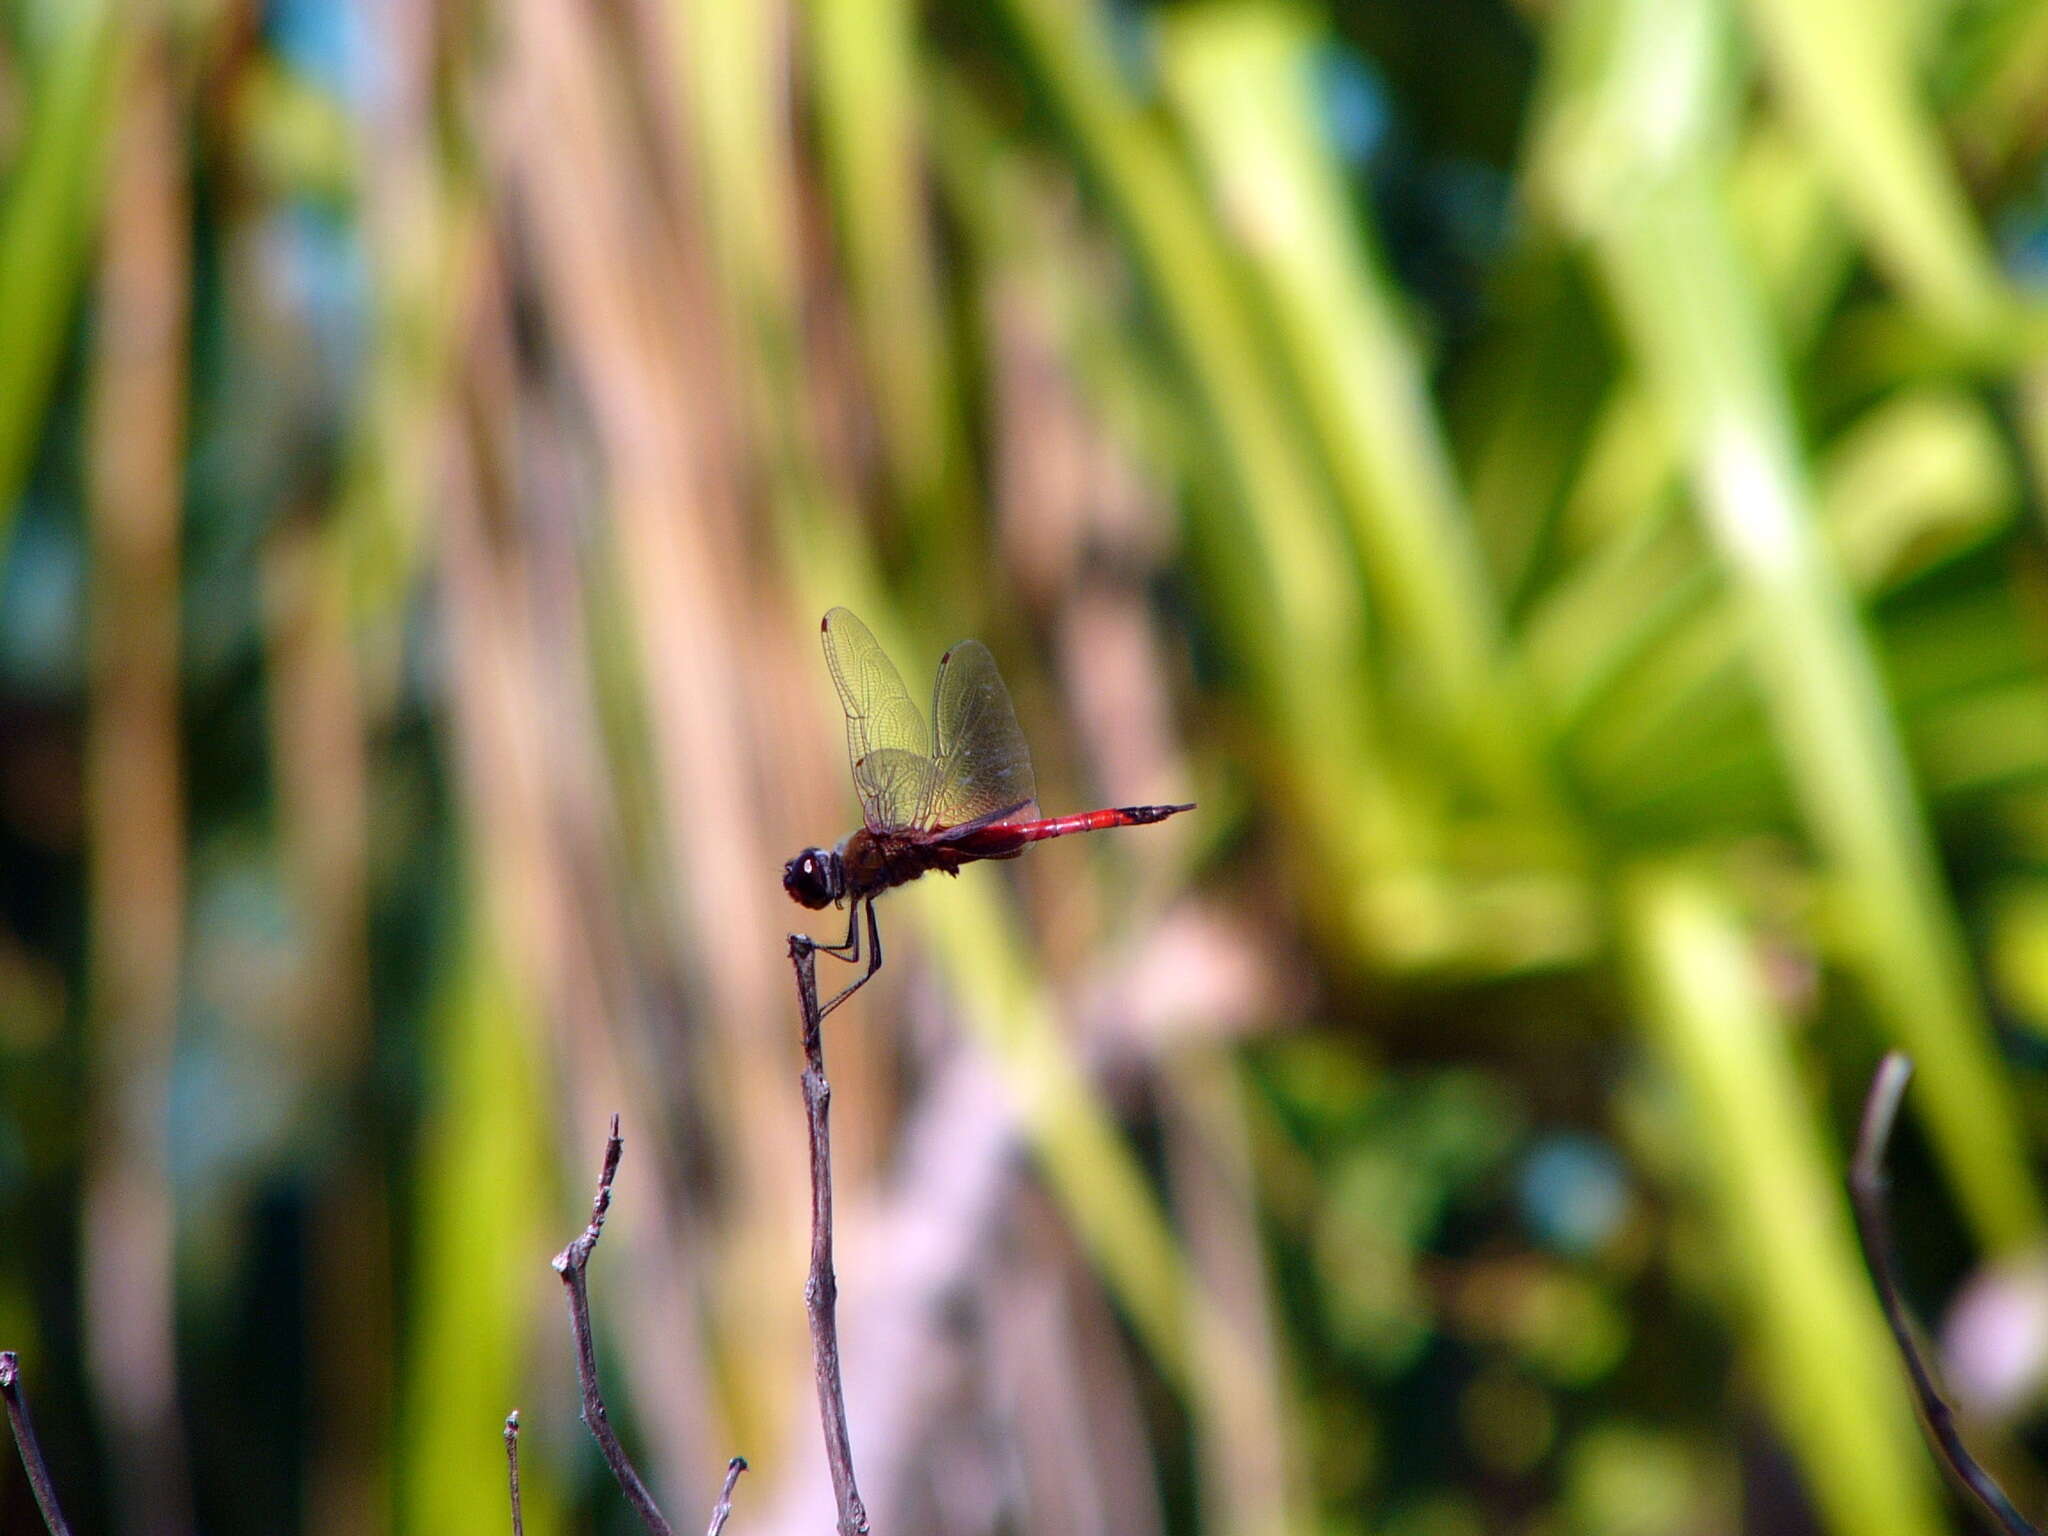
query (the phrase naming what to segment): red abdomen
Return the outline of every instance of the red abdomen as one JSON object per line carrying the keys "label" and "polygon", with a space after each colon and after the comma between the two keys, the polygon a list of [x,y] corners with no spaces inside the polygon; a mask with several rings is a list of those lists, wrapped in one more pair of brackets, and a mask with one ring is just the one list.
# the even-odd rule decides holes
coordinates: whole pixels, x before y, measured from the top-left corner
{"label": "red abdomen", "polygon": [[964,855],[975,858],[996,858],[1013,856],[1029,843],[1068,834],[1155,823],[1180,812],[1193,809],[1193,804],[1111,808],[1031,821],[996,823],[959,838],[953,845]]}

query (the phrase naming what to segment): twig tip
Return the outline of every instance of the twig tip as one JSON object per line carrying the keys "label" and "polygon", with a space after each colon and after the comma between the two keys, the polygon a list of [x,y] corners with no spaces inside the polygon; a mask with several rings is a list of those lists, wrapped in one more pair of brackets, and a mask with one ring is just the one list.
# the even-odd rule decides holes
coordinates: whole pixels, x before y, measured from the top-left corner
{"label": "twig tip", "polygon": [[1882,1187],[1884,1180],[1883,1162],[1902,1100],[1914,1067],[1909,1055],[1894,1049],[1885,1055],[1873,1076],[1866,1097],[1849,1171],[1852,1187],[1874,1190]]}
{"label": "twig tip", "polygon": [[1953,1412],[1941,1394],[1916,1341],[1898,1279],[1886,1195],[1885,1155],[1913,1063],[1903,1052],[1890,1051],[1879,1065],[1868,1092],[1849,1171],[1849,1190],[1858,1238],[1888,1327],[1903,1365],[1925,1434],[1944,1470],[2006,1536],[2039,1536],[2035,1528],[2023,1519],[1997,1482],[1973,1457],[1955,1427]]}

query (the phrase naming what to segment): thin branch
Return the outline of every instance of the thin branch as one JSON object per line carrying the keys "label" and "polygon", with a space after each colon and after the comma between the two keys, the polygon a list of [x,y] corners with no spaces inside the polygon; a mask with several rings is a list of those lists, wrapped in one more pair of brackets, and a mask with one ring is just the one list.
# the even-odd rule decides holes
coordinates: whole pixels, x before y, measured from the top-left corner
{"label": "thin branch", "polygon": [[1849,1176],[1850,1193],[1860,1242],[1889,1326],[1908,1375],[1923,1426],[1947,1473],[2005,1536],[2040,1536],[2036,1529],[2021,1517],[1994,1478],[1971,1456],[1955,1426],[1952,1410],[1941,1396],[1918,1345],[1899,1282],[1887,1200],[1888,1181],[1883,1164],[1899,1106],[1912,1071],[1910,1058],[1894,1051],[1881,1062],[1867,1096]]}
{"label": "thin branch", "polygon": [[504,1428],[504,1439],[507,1453],[512,1526],[513,1536],[523,1536],[523,1517],[521,1497],[518,1440],[520,1425],[519,1414],[516,1409],[507,1416]]}
{"label": "thin branch", "polygon": [[803,1019],[803,1043],[806,1065],[801,1079],[808,1123],[811,1179],[811,1261],[805,1294],[814,1354],[814,1366],[826,1453],[834,1487],[838,1536],[865,1536],[870,1528],[855,1479],[844,1401],[836,1319],[836,1279],[833,1266],[833,1219],[829,1130],[830,1086],[825,1074],[813,942],[805,935],[791,934],[788,941]]}
{"label": "thin branch", "polygon": [[[591,1430],[612,1473],[644,1525],[655,1536],[673,1536],[673,1530],[630,1461],[611,1426],[599,1386],[585,1272],[599,1240],[611,1201],[612,1185],[623,1154],[619,1116],[613,1114],[590,1220],[584,1231],[551,1261],[566,1290],[583,1402],[582,1417]],[[518,1413],[510,1414],[505,1427],[515,1536],[522,1536],[517,1448]],[[718,1504],[713,1509],[709,1536],[719,1536],[731,1512],[731,1495],[740,1473],[747,1469],[745,1458],[735,1457],[729,1462]]]}
{"label": "thin branch", "polygon": [[748,1464],[743,1457],[734,1457],[729,1461],[717,1503],[713,1507],[706,1536],[720,1536],[732,1512],[732,1494],[740,1475],[748,1469]]}
{"label": "thin branch", "polygon": [[673,1530],[630,1461],[609,1421],[598,1381],[585,1271],[599,1239],[610,1204],[612,1185],[623,1151],[618,1115],[613,1115],[590,1222],[582,1233],[554,1258],[552,1265],[565,1284],[583,1403],[582,1417],[596,1439],[604,1459],[644,1526],[656,1536],[673,1536]]}
{"label": "thin branch", "polygon": [[36,1436],[25,1397],[20,1386],[18,1360],[14,1351],[0,1351],[0,1395],[4,1400],[22,1463],[38,1505],[51,1536],[69,1536],[69,1528],[60,1510],[53,1485]]}

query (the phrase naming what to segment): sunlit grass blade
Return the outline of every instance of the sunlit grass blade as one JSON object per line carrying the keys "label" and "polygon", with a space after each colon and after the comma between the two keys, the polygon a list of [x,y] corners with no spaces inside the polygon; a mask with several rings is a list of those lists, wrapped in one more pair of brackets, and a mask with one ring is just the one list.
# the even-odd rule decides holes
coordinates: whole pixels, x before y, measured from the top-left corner
{"label": "sunlit grass blade", "polygon": [[[1543,690],[1546,709],[1564,743],[1582,731],[1620,730],[1629,739],[1642,734],[1642,713],[1637,707],[1613,702],[1617,689],[1651,694],[1653,704],[1670,694],[1642,677],[1655,657],[1685,645],[1718,590],[1692,530],[1673,518],[1653,513],[1615,535],[1562,575],[1531,611],[1520,645],[1530,677]],[[1579,756],[1586,751],[1582,740],[1574,745]]]}
{"label": "sunlit grass blade", "polygon": [[[1252,643],[1269,647],[1281,633],[1278,620],[1259,605],[1261,573],[1248,569],[1228,485],[1218,485],[1215,437],[1205,416],[1179,406],[1186,381],[1147,352],[1130,348],[1129,296],[1091,280],[1101,254],[1092,241],[1046,233],[1064,228],[1064,178],[1058,168],[1002,136],[965,90],[944,91],[938,165],[991,285],[1052,312],[1044,324],[1061,339],[1064,368],[1137,462],[1161,475],[1188,476],[1192,582],[1214,602],[1244,603],[1218,615],[1227,682],[1245,701],[1247,739],[1266,743],[1253,765],[1274,788],[1272,803],[1304,841],[1301,876],[1313,888],[1308,911],[1328,939],[1390,968],[1421,971],[1467,966],[1492,972],[1553,964],[1586,951],[1590,916],[1576,875],[1550,867],[1557,848],[1547,829],[1504,817],[1463,844],[1481,866],[1471,884],[1461,884],[1447,808],[1471,782],[1470,774],[1440,771],[1434,758],[1395,761],[1363,707],[1352,716],[1355,739],[1343,741],[1344,674],[1325,650],[1304,649],[1269,691],[1255,661],[1237,646],[1236,620],[1251,625]],[[1298,722],[1277,713],[1299,703]]]}
{"label": "sunlit grass blade", "polygon": [[[1471,497],[1483,516],[1524,496],[1532,465],[1554,454],[1561,419],[1581,451],[1559,471],[1570,476],[1559,491],[1550,561],[1570,575],[1571,561],[1612,562],[1614,540],[1640,540],[1668,511],[1677,473],[1670,428],[1634,373],[1614,372],[1603,401],[1584,377],[1591,367],[1612,368],[1592,336],[1597,323],[1579,290],[1554,277],[1548,286],[1566,290],[1552,305],[1558,336],[1543,338],[1542,345],[1562,355],[1514,406],[1529,421],[1520,427],[1513,412],[1490,411],[1472,433],[1478,445]],[[1811,347],[1851,271],[1854,252],[1822,177],[1800,144],[1772,123],[1755,124],[1737,153],[1728,191],[1731,212],[1789,350],[1802,354]],[[1541,233],[1537,253],[1528,259],[1540,266],[1562,262]],[[1511,357],[1532,350],[1528,339],[1509,336],[1500,349]],[[1524,277],[1505,293],[1527,308],[1529,283]],[[1478,414],[1484,403],[1460,399],[1468,414]],[[1593,671],[1612,667],[1605,658],[1588,657]]]}
{"label": "sunlit grass blade", "polygon": [[[522,1367],[538,1301],[556,1287],[546,1268],[552,1234],[542,1218],[552,1139],[533,1071],[540,1024],[489,931],[489,903],[473,897],[432,1018],[428,1042],[431,1081],[416,1163],[415,1247],[407,1292],[412,1306],[401,1386],[399,1452],[401,1529],[420,1531],[469,1529],[505,1503],[506,1487],[503,1449],[477,1426],[499,1422],[532,1385],[558,1400],[564,1384],[532,1382]],[[528,1455],[523,1481],[528,1532],[552,1530],[546,1459]],[[575,1231],[576,1209],[564,1204],[563,1235]]]}
{"label": "sunlit grass blade", "polygon": [[[1602,438],[1603,401],[1617,397],[1611,357],[1601,344],[1595,299],[1580,268],[1554,241],[1538,241],[1517,252],[1495,289],[1504,323],[1479,339],[1446,384],[1447,429],[1454,434],[1476,531],[1512,625],[1571,552],[1562,537],[1567,493],[1580,482]],[[1640,445],[1649,434],[1636,432],[1626,440]]]}
{"label": "sunlit grass blade", "polygon": [[732,331],[730,359],[742,372],[744,408],[768,455],[786,458],[803,453],[801,369],[802,259],[796,222],[798,195],[791,131],[781,93],[787,68],[787,8],[775,3],[732,5],[716,0],[669,0],[667,7],[674,67],[663,80],[677,90],[682,142],[675,146],[695,177],[695,210]]}
{"label": "sunlit grass blade", "polygon": [[916,50],[916,8],[902,0],[814,0],[807,10],[822,147],[835,194],[834,208],[889,465],[901,496],[925,516],[960,520],[964,510],[954,505],[966,469],[931,248],[923,160],[926,135]]}
{"label": "sunlit grass blade", "polygon": [[[1788,358],[1804,357],[1825,334],[1825,325],[1855,270],[1856,250],[1825,175],[1801,140],[1777,119],[1752,120],[1731,155],[1725,198],[1738,242]],[[1548,629],[1565,606],[1582,610],[1634,547],[1653,536],[1670,506],[1680,475],[1670,423],[1635,373],[1623,373],[1601,411],[1589,447],[1560,515],[1559,542],[1578,565],[1565,568],[1559,590],[1543,598]],[[1535,637],[1550,653],[1540,661],[1555,677],[1571,679],[1553,693],[1563,700],[1562,727],[1574,726],[1669,625],[1694,608],[1658,583],[1659,596],[1647,609],[1623,604],[1621,614],[1585,615],[1610,632],[1584,634],[1588,644],[1574,655],[1563,654],[1552,635]]]}
{"label": "sunlit grass blade", "polygon": [[1745,10],[1763,47],[1764,61],[1820,156],[1873,253],[1912,301],[1941,323],[1966,336],[1995,329],[2011,301],[1911,74],[1922,17],[1938,8],[1928,5],[1859,3],[1855,0],[1747,0]]}
{"label": "sunlit grass blade", "polygon": [[1371,953],[1382,940],[1369,887],[1359,876],[1384,863],[1386,849],[1360,803],[1373,801],[1372,676],[1366,664],[1364,597],[1357,567],[1254,319],[1241,278],[1184,164],[1121,79],[1101,18],[1046,0],[1008,0],[1003,9],[1033,78],[1072,147],[1081,173],[1120,232],[1204,427],[1189,466],[1189,558],[1231,657],[1276,745],[1270,769],[1286,789],[1279,802],[1300,828],[1309,857],[1327,874],[1319,915],[1359,953]]}
{"label": "sunlit grass blade", "polygon": [[1857,248],[1824,172],[1803,141],[1774,119],[1754,122],[1733,162],[1727,196],[1731,215],[1788,356],[1803,356],[1814,344],[1855,269]]}
{"label": "sunlit grass blade", "polygon": [[[1605,559],[1588,560],[1547,598],[1525,636],[1533,673],[1551,685],[1552,709],[1576,735],[1573,757],[1593,783],[1632,796],[1700,766],[1678,745],[1708,722],[1725,723],[1730,695],[1748,695],[1741,633],[1729,624],[1729,598],[1686,527],[1669,527],[1639,545],[1611,541]],[[1864,601],[1876,601],[1919,573],[1996,534],[2014,516],[2018,489],[1991,420],[1975,399],[1950,390],[1899,392],[1839,436],[1816,467],[1817,515],[1843,578]],[[1993,619],[1961,642],[1977,649],[1959,657],[1953,645],[1923,664],[1964,687],[1972,658],[2011,652],[2014,614],[2002,605]],[[1928,650],[1932,638],[1918,613],[1890,639],[1890,666]]]}
{"label": "sunlit grass blade", "polygon": [[109,0],[78,0],[51,13],[52,33],[38,52],[26,135],[6,179],[0,214],[0,412],[0,553],[4,551],[33,456],[61,349],[82,283],[102,183],[109,128],[114,118],[109,101],[133,23]]}
{"label": "sunlit grass blade", "polygon": [[1851,1240],[1838,1168],[1825,1151],[1789,1045],[1792,1035],[1770,998],[1760,961],[1718,884],[1698,871],[1671,867],[1637,871],[1623,883],[1622,904],[1643,1016],[1699,1144],[1695,1159],[1716,1240],[1726,1245],[1735,1303],[1771,1408],[1831,1529],[1839,1536],[1931,1536],[1946,1529],[1894,1361]]}
{"label": "sunlit grass blade", "polygon": [[1275,321],[1282,353],[1360,548],[1395,649],[1414,658],[1423,677],[1428,711],[1484,784],[1508,806],[1546,819],[1555,815],[1529,716],[1502,668],[1501,622],[1430,394],[1426,368],[1378,252],[1353,208],[1313,93],[1317,30],[1292,10],[1252,0],[1230,0],[1173,12],[1164,25],[1161,55],[1169,95],[1190,131],[1215,201],[1241,246]]}
{"label": "sunlit grass blade", "polygon": [[1573,140],[1585,153],[1559,188],[1570,217],[1588,235],[1615,302],[1621,328],[1678,429],[1694,496],[1741,603],[1755,671],[1805,820],[1851,917],[1851,963],[1892,1036],[1925,1066],[1925,1112],[1946,1167],[1981,1236],[2006,1248],[2036,1233],[2041,1217],[2011,1099],[2000,1076],[1959,929],[1866,634],[1820,533],[1766,310],[1738,251],[1719,195],[1735,83],[1717,13],[1702,3],[1673,8],[1623,1],[1576,12],[1587,27],[1550,119],[1568,134],[1600,122],[1607,136]]}

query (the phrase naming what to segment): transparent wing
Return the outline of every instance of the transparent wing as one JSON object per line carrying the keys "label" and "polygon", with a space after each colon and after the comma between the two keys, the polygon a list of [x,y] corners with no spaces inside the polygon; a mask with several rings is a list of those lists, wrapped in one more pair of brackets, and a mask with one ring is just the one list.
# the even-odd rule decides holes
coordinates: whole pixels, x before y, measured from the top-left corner
{"label": "transparent wing", "polygon": [[1029,751],[993,657],[978,640],[965,640],[952,647],[941,661],[935,687],[933,713],[937,739],[927,807],[919,825],[933,827],[957,826],[1002,812],[1012,813],[1003,819],[1027,819],[1035,796],[1035,781]]}
{"label": "transparent wing", "polygon": [[836,606],[825,615],[822,628],[824,654],[844,710],[852,774],[868,829],[878,832],[920,827],[930,799],[934,770],[928,726],[896,669],[866,626],[847,609]]}

